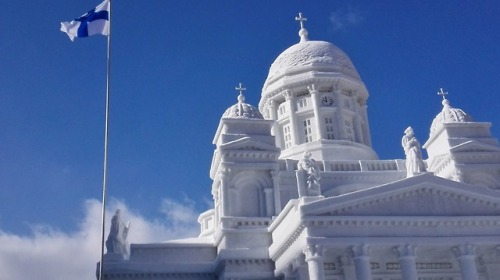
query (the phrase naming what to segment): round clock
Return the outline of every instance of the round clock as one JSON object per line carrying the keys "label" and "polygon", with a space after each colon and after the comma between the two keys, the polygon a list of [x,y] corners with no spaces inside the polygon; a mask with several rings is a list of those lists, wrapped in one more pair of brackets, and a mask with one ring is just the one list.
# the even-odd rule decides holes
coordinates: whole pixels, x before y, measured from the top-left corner
{"label": "round clock", "polygon": [[332,97],[327,95],[326,95],[321,98],[321,103],[326,106],[330,106],[334,104],[334,101]]}

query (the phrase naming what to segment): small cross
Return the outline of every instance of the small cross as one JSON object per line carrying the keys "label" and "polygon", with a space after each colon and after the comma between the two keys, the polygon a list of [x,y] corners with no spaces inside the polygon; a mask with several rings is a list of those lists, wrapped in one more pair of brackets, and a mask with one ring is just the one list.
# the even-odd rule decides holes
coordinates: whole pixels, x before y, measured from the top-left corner
{"label": "small cross", "polygon": [[238,87],[235,87],[235,90],[239,91],[241,95],[243,95],[243,91],[247,90],[245,89],[247,88],[244,88],[241,82],[240,82]]}
{"label": "small cross", "polygon": [[444,100],[446,99],[446,95],[448,95],[448,92],[444,92],[443,88],[440,88],[440,90],[437,94],[443,97],[443,101]]}
{"label": "small cross", "polygon": [[294,18],[296,19],[295,20],[300,22],[300,25],[301,29],[304,29],[304,22],[307,21],[307,18],[303,17],[301,12],[299,12],[299,16]]}

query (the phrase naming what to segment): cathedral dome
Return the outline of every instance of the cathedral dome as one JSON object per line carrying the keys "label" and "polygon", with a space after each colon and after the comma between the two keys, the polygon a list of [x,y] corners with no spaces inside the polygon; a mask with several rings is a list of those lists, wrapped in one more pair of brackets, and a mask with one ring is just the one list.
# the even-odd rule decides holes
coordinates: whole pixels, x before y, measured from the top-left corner
{"label": "cathedral dome", "polygon": [[473,118],[462,110],[461,109],[450,107],[448,99],[443,99],[442,103],[443,107],[442,111],[435,117],[432,123],[430,131],[430,136],[432,136],[442,127],[443,123],[457,123],[474,122]]}
{"label": "cathedral dome", "polygon": [[345,75],[352,79],[360,81],[360,77],[350,59],[340,48],[328,42],[322,41],[310,41],[305,39],[283,51],[271,65],[264,87],[285,76],[308,71],[332,72]]}
{"label": "cathedral dome", "polygon": [[262,115],[257,108],[249,104],[244,102],[245,98],[243,94],[241,92],[238,97],[238,103],[228,108],[224,113],[222,117],[223,118],[227,118],[248,119],[263,119]]}

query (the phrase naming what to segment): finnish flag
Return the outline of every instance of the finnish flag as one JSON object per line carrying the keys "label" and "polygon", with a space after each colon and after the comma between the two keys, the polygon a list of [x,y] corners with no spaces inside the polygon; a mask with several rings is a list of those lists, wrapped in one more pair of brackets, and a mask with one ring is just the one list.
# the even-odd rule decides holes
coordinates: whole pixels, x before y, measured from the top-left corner
{"label": "finnish flag", "polygon": [[61,22],[61,31],[66,33],[73,42],[75,37],[86,37],[97,34],[101,34],[107,36],[109,33],[109,20],[110,4],[109,0],[106,0],[92,10],[83,15],[76,19],[70,22]]}

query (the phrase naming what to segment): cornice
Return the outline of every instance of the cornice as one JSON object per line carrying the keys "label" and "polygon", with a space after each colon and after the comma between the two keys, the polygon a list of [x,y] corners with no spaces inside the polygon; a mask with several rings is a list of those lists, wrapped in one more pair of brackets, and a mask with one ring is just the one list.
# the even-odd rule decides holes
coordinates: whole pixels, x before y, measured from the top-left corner
{"label": "cornice", "polygon": [[290,247],[295,243],[306,227],[304,224],[300,224],[292,234],[276,251],[277,252],[272,255],[271,254],[271,259],[276,262],[284,253]]}

